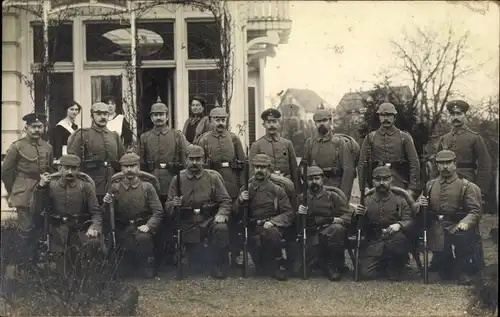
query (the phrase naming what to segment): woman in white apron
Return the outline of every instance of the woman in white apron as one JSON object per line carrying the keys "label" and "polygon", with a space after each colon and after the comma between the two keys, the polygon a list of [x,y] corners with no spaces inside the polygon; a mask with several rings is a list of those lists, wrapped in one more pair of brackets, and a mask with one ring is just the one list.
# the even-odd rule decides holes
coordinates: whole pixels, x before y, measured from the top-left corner
{"label": "woman in white apron", "polygon": [[61,156],[66,154],[66,148],[68,139],[71,134],[78,129],[78,125],[74,123],[76,118],[81,111],[80,105],[76,104],[69,104],[65,106],[66,108],[66,117],[59,121],[55,127],[51,130],[49,143],[53,146],[53,155],[54,159],[58,160]]}
{"label": "woman in white apron", "polygon": [[124,144],[125,148],[127,148],[131,145],[133,138],[131,129],[129,124],[122,114],[116,114],[116,100],[112,97],[105,97],[104,101],[109,107],[109,119],[107,125],[108,130],[117,132],[122,139]]}

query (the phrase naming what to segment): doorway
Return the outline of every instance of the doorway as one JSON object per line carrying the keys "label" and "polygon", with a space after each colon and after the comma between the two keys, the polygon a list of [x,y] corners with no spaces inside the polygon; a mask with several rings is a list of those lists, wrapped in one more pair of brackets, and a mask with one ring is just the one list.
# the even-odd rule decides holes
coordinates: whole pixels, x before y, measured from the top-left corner
{"label": "doorway", "polygon": [[174,102],[174,68],[141,68],[137,74],[137,110],[138,108],[137,124],[138,136],[154,127],[150,119],[150,112],[151,106],[159,100],[167,106],[169,110],[168,115],[168,123],[171,128],[176,128],[175,119],[175,110],[173,106]]}

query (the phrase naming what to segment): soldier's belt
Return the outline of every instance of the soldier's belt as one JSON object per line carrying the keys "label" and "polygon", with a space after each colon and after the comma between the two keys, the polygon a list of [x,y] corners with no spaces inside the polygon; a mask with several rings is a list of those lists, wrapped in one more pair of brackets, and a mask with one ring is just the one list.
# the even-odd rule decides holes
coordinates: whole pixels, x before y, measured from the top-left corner
{"label": "soldier's belt", "polygon": [[334,178],[335,177],[341,177],[343,174],[343,167],[339,166],[334,166],[334,167],[322,169],[325,176]]}
{"label": "soldier's belt", "polygon": [[212,203],[205,203],[207,204],[203,204],[200,208],[185,207],[181,207],[181,220],[190,220],[194,217],[198,217],[200,216],[204,218],[209,218],[213,217],[217,214],[218,210],[218,204]]}
{"label": "soldier's belt", "polygon": [[83,167],[88,170],[94,169],[105,168],[111,168],[113,164],[116,164],[114,162],[108,161],[90,160],[85,160],[83,163]]}
{"label": "soldier's belt", "polygon": [[250,227],[251,226],[263,226],[265,222],[269,221],[272,218],[267,218],[265,219],[249,219],[248,223]]}
{"label": "soldier's belt", "polygon": [[451,215],[436,214],[432,214],[432,215],[436,220],[441,221],[455,222],[457,223],[461,221],[466,215],[465,213],[460,213]]}
{"label": "soldier's belt", "polygon": [[409,168],[409,164],[408,161],[394,161],[390,162],[380,161],[373,161],[372,163],[373,169],[379,166],[386,166],[392,169],[399,170],[405,170]]}
{"label": "soldier's belt", "polygon": [[228,162],[230,161],[211,161],[208,163],[208,167],[211,169],[218,170],[225,168],[238,169],[243,169],[244,167],[244,162],[235,160],[235,161]]}
{"label": "soldier's belt", "polygon": [[475,163],[457,163],[457,168],[464,168],[477,169],[477,164]]}
{"label": "soldier's belt", "polygon": [[[85,214],[75,215],[68,215],[64,216],[58,215],[48,214],[51,224],[56,225],[64,224],[69,225],[73,225],[84,224],[91,221],[89,216]],[[43,212],[42,215],[44,215]]]}

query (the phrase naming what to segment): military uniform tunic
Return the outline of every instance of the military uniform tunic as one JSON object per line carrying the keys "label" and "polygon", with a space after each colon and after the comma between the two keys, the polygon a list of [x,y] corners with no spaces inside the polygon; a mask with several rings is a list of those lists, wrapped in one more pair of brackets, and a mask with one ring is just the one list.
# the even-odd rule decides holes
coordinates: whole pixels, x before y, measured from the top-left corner
{"label": "military uniform tunic", "polygon": [[[80,129],[74,132],[68,139],[68,144],[67,153],[76,155],[83,158],[82,165],[82,170],[90,176],[94,180],[96,187],[96,192],[98,196],[105,195],[107,185],[114,172],[118,172],[118,167],[104,166],[99,163],[105,162],[113,163],[118,161],[125,153],[125,148],[119,135],[115,132],[111,131],[106,128],[101,128],[94,125],[90,128]],[[90,161],[97,162],[97,165],[90,167]],[[82,152],[82,144],[84,149],[84,155]]]}
{"label": "military uniform tunic", "polygon": [[[331,132],[323,136],[319,136],[308,138],[305,145],[305,153],[304,157],[310,166],[314,163],[330,175],[325,175],[324,180],[324,185],[337,187],[341,189],[347,197],[350,197],[353,183],[355,177],[354,172],[355,167],[347,146],[343,140]],[[331,173],[338,174],[336,175],[331,175]]]}
{"label": "military uniform tunic", "polygon": [[[390,163],[393,177],[392,185],[406,189],[418,191],[420,184],[420,170],[419,159],[411,135],[392,126],[389,130],[381,128],[376,131],[369,134],[365,138],[361,147],[358,171],[359,184],[361,186],[364,175],[364,168],[363,163],[367,157],[367,147],[371,147],[371,156],[372,168],[377,167],[372,163],[377,163],[381,164]],[[402,163],[410,169],[396,167]]]}
{"label": "military uniform tunic", "polygon": [[[391,191],[387,196],[381,196],[376,192],[366,197],[366,206],[367,212],[363,221],[366,221],[363,229],[366,236],[366,245],[360,251],[360,274],[366,278],[373,278],[378,276],[379,270],[379,266],[384,259],[389,259],[400,265],[404,265],[404,259],[409,249],[406,237],[404,233],[410,230],[414,223],[411,211],[404,197],[396,195]],[[382,235],[382,230],[398,222],[401,226],[400,231],[386,236]]]}
{"label": "military uniform tunic", "polygon": [[[243,147],[239,138],[233,133],[226,131],[222,134],[212,131],[204,134],[197,140],[196,144],[200,146],[204,149],[206,162],[210,163],[216,163],[221,166],[217,170],[221,175],[225,182],[225,186],[229,195],[233,200],[238,197],[238,190],[241,185],[242,175],[243,170],[232,169],[231,164],[232,162],[237,161],[243,162],[245,158]],[[213,169],[213,165],[208,167]]]}
{"label": "military uniform tunic", "polygon": [[160,183],[160,189],[161,195],[167,196],[169,187],[172,179],[174,175],[170,172],[169,167],[173,163],[179,163],[184,167],[187,148],[187,142],[184,136],[179,130],[167,128],[159,129],[154,128],[144,133],[140,137],[139,147],[137,151],[142,163],[150,173],[157,177]]}
{"label": "military uniform tunic", "polygon": [[450,150],[454,152],[456,156],[457,166],[457,172],[459,176],[477,184],[480,188],[483,194],[487,194],[490,188],[492,167],[491,166],[491,159],[483,139],[478,133],[472,131],[465,126],[458,128],[452,128],[452,131],[444,135],[440,140],[437,151],[446,150]]}
{"label": "military uniform tunic", "polygon": [[[295,152],[292,142],[278,136],[273,137],[269,136],[264,136],[254,142],[250,148],[249,159],[251,162],[255,155],[260,153],[268,155],[271,160],[271,167],[272,171],[279,171],[286,177],[293,181],[297,190],[300,188],[300,181],[298,177],[298,166]],[[250,167],[251,169],[250,174],[253,174],[253,167],[251,163]]]}

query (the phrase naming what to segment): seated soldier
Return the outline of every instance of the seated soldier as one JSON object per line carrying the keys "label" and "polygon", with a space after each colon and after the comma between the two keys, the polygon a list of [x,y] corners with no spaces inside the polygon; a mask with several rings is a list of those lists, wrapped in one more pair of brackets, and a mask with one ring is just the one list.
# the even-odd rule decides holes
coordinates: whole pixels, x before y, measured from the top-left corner
{"label": "seated soldier", "polygon": [[60,159],[59,173],[42,175],[34,194],[31,206],[33,214],[38,213],[43,210],[49,216],[48,229],[50,236],[50,253],[57,254],[65,254],[65,257],[57,257],[56,264],[58,268],[73,268],[83,263],[75,263],[79,250],[81,257],[94,258],[100,245],[101,240],[97,239],[102,227],[102,211],[98,203],[95,191],[95,186],[91,178],[87,175],[79,172],[80,158],[74,155],[63,155]]}
{"label": "seated soldier", "polygon": [[[346,238],[347,229],[351,222],[352,213],[346,200],[338,194],[332,191],[327,191],[323,185],[323,170],[317,166],[308,167],[307,176],[308,187],[307,196],[307,206],[304,206],[304,198],[302,193],[299,197],[300,204],[298,210],[299,214],[307,215],[306,227],[307,241],[307,255],[308,263],[318,259],[320,267],[325,271],[329,280],[334,281],[340,280],[341,275],[341,271],[344,267],[344,242]],[[301,257],[295,257],[297,260]]]}
{"label": "seated soldier", "polygon": [[[193,249],[197,244],[202,243],[207,239],[215,253],[215,260],[212,267],[212,277],[217,278],[223,278],[227,277],[229,262],[228,246],[229,242],[229,236],[227,223],[229,218],[231,206],[231,199],[226,191],[222,177],[218,172],[203,168],[205,154],[203,148],[192,144],[188,149],[188,153],[186,161],[187,169],[180,171],[180,194],[177,190],[177,176],[175,176],[171,183],[165,209],[169,216],[180,217],[181,227],[185,229],[181,232],[183,244],[189,249]],[[178,209],[180,214],[175,213]]]}
{"label": "seated soldier", "polygon": [[124,250],[128,253],[136,256],[135,258],[138,262],[139,267],[143,267],[145,275],[149,278],[153,278],[156,274],[154,251],[153,235],[155,235],[163,220],[164,212],[156,190],[152,184],[148,182],[144,182],[138,177],[140,160],[139,156],[134,153],[127,153],[119,160],[124,177],[114,178],[103,200],[106,203],[110,204],[115,201],[115,210],[114,219],[116,227],[116,241],[118,249]]}
{"label": "seated soldier", "polygon": [[362,221],[362,228],[366,237],[365,245],[360,250],[360,256],[359,265],[361,278],[368,279],[372,279],[377,278],[384,274],[392,280],[399,280],[403,272],[409,248],[409,242],[403,231],[408,232],[411,228],[413,224],[412,214],[405,198],[395,194],[390,190],[392,179],[391,170],[385,166],[381,166],[374,169],[373,174],[373,182],[375,190],[372,194],[367,196],[365,202],[366,206],[358,205],[356,209],[356,215],[360,216],[357,221]]}
{"label": "seated soldier", "polygon": [[[428,182],[427,187],[428,197],[420,196],[417,204],[424,206],[430,205],[428,233],[429,248],[433,253],[433,261],[437,266],[440,277],[444,280],[454,280],[460,284],[469,284],[473,281],[468,271],[470,259],[475,257],[473,253],[478,251],[474,249],[475,234],[478,234],[481,211],[481,192],[477,185],[464,179],[460,179],[456,172],[456,156],[454,152],[448,150],[444,150],[437,153],[435,159],[439,173],[439,177]],[[451,247],[454,246],[454,253]]]}
{"label": "seated soldier", "polygon": [[239,213],[243,213],[244,203],[250,203],[250,209],[248,217],[249,229],[249,250],[252,258],[260,273],[267,273],[279,280],[287,280],[287,272],[282,257],[282,240],[285,234],[285,229],[292,225],[294,217],[294,212],[291,207],[290,202],[284,190],[279,186],[270,181],[271,167],[271,160],[266,154],[256,154],[252,160],[254,171],[254,177],[252,181],[249,185],[249,190],[240,189],[239,199],[234,202],[234,210]]}

